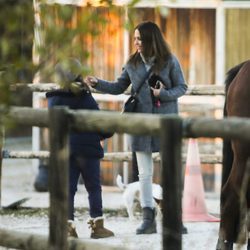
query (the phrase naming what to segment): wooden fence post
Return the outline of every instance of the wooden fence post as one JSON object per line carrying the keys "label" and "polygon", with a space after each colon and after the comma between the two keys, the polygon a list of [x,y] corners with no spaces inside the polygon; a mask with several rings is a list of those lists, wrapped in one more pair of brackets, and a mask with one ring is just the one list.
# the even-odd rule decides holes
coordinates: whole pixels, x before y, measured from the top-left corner
{"label": "wooden fence post", "polygon": [[160,135],[161,140],[162,174],[163,198],[163,250],[181,250],[182,248],[182,199],[182,160],[181,156],[182,138],[182,120],[177,116],[174,117],[162,118],[161,124]]}
{"label": "wooden fence post", "polygon": [[67,109],[64,107],[56,107],[49,109],[50,146],[49,175],[50,206],[49,221],[49,250],[68,250],[67,235],[67,228],[68,206],[68,188],[69,182],[68,178],[69,148],[68,142],[69,134],[69,126],[67,113]]}

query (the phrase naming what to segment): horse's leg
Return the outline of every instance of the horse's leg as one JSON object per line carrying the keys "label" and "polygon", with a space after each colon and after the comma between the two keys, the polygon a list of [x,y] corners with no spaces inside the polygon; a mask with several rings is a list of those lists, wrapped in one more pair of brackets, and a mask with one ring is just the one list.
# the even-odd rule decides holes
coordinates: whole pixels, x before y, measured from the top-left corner
{"label": "horse's leg", "polygon": [[233,250],[233,244],[236,240],[235,235],[235,225],[237,221],[237,215],[238,213],[236,211],[238,206],[234,203],[238,200],[236,191],[233,188],[232,180],[229,179],[226,183],[222,188],[221,195],[221,217],[219,233],[219,238],[216,246],[216,250]]}
{"label": "horse's leg", "polygon": [[[220,211],[221,209],[221,212],[224,207],[225,199],[223,198],[222,200],[222,191],[229,178],[232,169],[233,161],[233,152],[231,144],[231,140],[224,139],[223,142],[223,164],[222,173],[221,186]],[[229,250],[233,249],[233,242],[229,242],[225,240],[223,226],[220,222],[220,227],[218,241],[217,240],[216,250]],[[226,112],[226,109],[224,109],[224,112]]]}
{"label": "horse's leg", "polygon": [[[250,250],[250,216],[249,205],[248,203],[248,208],[247,219],[247,223],[248,235],[247,250]],[[248,197],[249,199],[249,196]]]}
{"label": "horse's leg", "polygon": [[233,250],[233,242],[229,242],[225,240],[224,240],[221,238],[219,238],[217,242],[216,249],[217,250]]}
{"label": "horse's leg", "polygon": [[[249,211],[250,205],[250,158],[247,157],[245,153],[241,156],[241,160],[244,162],[245,168],[243,172],[242,184],[241,186],[240,207],[240,219],[239,224],[240,222],[239,228],[240,230],[238,234],[237,241],[241,243],[245,243],[246,239],[247,236],[248,240],[247,242],[248,246],[248,249],[250,250],[249,232],[250,228],[250,209]],[[242,147],[241,149],[242,154],[245,148],[246,150],[246,147]]]}
{"label": "horse's leg", "polygon": [[236,242],[238,238],[238,234],[242,231],[243,226],[240,222],[243,217],[245,218],[245,214],[246,210],[241,211],[242,206],[242,200],[245,205],[246,197],[246,192],[244,195],[244,199],[241,198],[242,196],[241,190],[243,182],[243,178],[245,171],[245,159],[240,159],[241,161],[235,157],[231,173],[228,180],[222,189],[221,196],[221,213],[220,234],[220,238],[224,241],[231,243],[232,242]]}
{"label": "horse's leg", "polygon": [[[230,196],[231,197],[226,199],[225,204],[225,205],[222,210],[221,217],[220,229],[219,238],[217,243],[216,250],[233,250],[233,243],[239,243],[244,244],[246,240],[245,219],[245,217],[242,222],[240,217],[244,217],[244,213],[244,211],[242,215],[239,194],[233,190],[230,191],[230,188],[225,188],[224,191],[227,192],[231,192]],[[250,238],[248,241],[248,250],[250,250]]]}
{"label": "horse's leg", "polygon": [[[247,215],[247,227],[248,235],[247,250],[250,250],[250,183],[248,180],[247,195],[246,193],[247,205],[247,210],[248,208]],[[247,172],[249,175],[250,167],[250,158],[248,158],[247,165],[246,170],[247,168]]]}
{"label": "horse's leg", "polygon": [[238,206],[236,203],[238,199],[237,197],[237,193],[235,191],[232,187],[232,182],[233,181],[229,180],[228,181],[223,187],[221,193],[221,217],[219,233],[219,238],[217,243],[216,250],[233,250],[233,244],[236,240],[235,235],[235,223],[236,225],[238,219],[237,216],[238,212],[237,211]]}

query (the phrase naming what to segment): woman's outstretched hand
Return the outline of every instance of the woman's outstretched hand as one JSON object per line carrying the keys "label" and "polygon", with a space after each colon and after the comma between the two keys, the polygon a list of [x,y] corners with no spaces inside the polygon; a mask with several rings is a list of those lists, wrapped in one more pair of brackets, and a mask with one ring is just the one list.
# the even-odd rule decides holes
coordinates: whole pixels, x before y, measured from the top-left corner
{"label": "woman's outstretched hand", "polygon": [[86,83],[91,87],[95,87],[98,81],[96,77],[92,76],[86,76],[84,80],[85,84]]}

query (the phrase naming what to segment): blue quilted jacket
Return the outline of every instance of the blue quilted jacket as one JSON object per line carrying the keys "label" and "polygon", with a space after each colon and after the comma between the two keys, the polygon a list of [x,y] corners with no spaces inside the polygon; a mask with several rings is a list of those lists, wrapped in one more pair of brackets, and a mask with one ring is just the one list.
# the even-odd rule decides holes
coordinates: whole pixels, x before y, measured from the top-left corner
{"label": "blue quilted jacket", "polygon": [[[187,87],[181,67],[176,57],[173,54],[165,63],[158,75],[164,85],[164,89],[161,89],[159,98],[160,102],[160,106],[158,107],[153,104],[150,90],[150,86],[147,81],[142,86],[138,95],[139,101],[136,112],[140,113],[161,114],[178,114],[178,98],[184,95],[187,89]],[[98,90],[102,92],[117,95],[122,93],[132,84],[132,90],[137,89],[141,81],[146,75],[146,69],[143,61],[136,66],[127,63],[125,66],[121,74],[117,79],[118,80],[112,82],[100,79],[95,87]],[[131,136],[131,150],[134,151],[157,152],[160,150],[160,142],[159,137],[145,136]]]}

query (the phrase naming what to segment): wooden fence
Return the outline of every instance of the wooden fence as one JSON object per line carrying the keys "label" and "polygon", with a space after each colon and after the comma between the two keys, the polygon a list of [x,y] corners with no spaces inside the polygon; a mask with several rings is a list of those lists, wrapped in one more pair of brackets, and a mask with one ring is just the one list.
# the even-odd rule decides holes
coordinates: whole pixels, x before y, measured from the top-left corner
{"label": "wooden fence", "polygon": [[[212,85],[208,84],[210,85],[189,85],[188,88],[187,93],[186,91],[185,95],[212,95],[223,95],[225,94],[224,85]],[[32,83],[24,83],[26,84],[20,83],[15,84],[11,85],[11,89],[12,91],[25,90],[35,92],[45,92],[55,90],[60,88],[61,87],[57,84],[53,83],[36,83],[38,84]],[[92,92],[97,93],[96,89],[92,89]],[[125,94],[129,94],[129,90],[125,92]]]}
{"label": "wooden fence", "polygon": [[[176,115],[126,114],[121,115],[119,112],[97,111],[81,111],[71,110],[61,107],[57,107],[49,110],[45,109],[36,109],[20,107],[10,109],[8,116],[13,119],[17,124],[29,126],[49,127],[50,131],[50,174],[51,178],[49,182],[50,200],[50,209],[49,218],[50,222],[49,239],[43,237],[41,247],[36,243],[34,248],[30,245],[28,249],[45,249],[44,246],[48,249],[58,249],[62,250],[71,249],[72,244],[67,239],[67,202],[68,190],[66,185],[60,185],[60,183],[67,183],[68,177],[67,165],[68,159],[68,135],[70,130],[79,131],[95,131],[125,133],[140,135],[144,134],[161,136],[161,156],[162,172],[163,200],[168,200],[163,206],[163,249],[171,249],[178,250],[182,248],[182,235],[181,231],[182,219],[181,197],[182,189],[182,170],[181,157],[182,138],[201,137],[215,138],[216,137],[237,139],[250,141],[250,119],[238,118],[230,118],[218,120],[211,118],[197,118],[183,119]],[[18,245],[17,241],[21,241],[22,237],[14,242],[10,232],[6,230],[0,230],[0,245],[8,247],[13,247]],[[38,235],[32,235],[33,240],[41,240]],[[27,249],[24,244],[19,243],[20,249]],[[61,175],[56,175],[58,168],[60,168]],[[27,236],[27,244],[32,241]]]}
{"label": "wooden fence", "polygon": [[[5,159],[49,159],[50,155],[49,151],[11,151],[4,149],[2,151],[2,158]],[[102,161],[125,162],[131,162],[132,160],[132,152],[113,152],[109,153],[105,153],[103,158]],[[222,163],[222,156],[220,155],[208,154],[200,154],[200,157],[201,163],[208,164],[213,164]],[[152,155],[154,163],[155,162],[160,162],[160,153],[154,153]],[[187,156],[186,154],[182,154],[182,162],[185,163]],[[0,203],[1,205],[1,200]]]}
{"label": "wooden fence", "polygon": [[[66,208],[67,193],[66,189],[62,190],[59,185],[53,187],[53,183],[67,182],[67,161],[68,151],[67,144],[69,128],[69,116],[73,130],[96,131],[112,132],[136,134],[141,134],[161,135],[163,139],[162,148],[169,148],[174,150],[163,150],[162,161],[162,165],[172,165],[177,172],[169,174],[166,167],[161,168],[167,173],[161,173],[168,178],[162,178],[166,181],[162,185],[167,188],[163,190],[163,197],[168,197],[171,207],[167,205],[163,208],[165,212],[172,221],[163,216],[163,249],[181,249],[181,203],[180,192],[181,182],[180,178],[181,174],[181,163],[185,156],[181,156],[181,137],[199,137],[195,133],[199,133],[199,128],[194,134],[192,127],[200,120],[182,120],[176,116],[157,116],[137,114],[132,114],[132,119],[127,120],[127,114],[122,116],[118,113],[100,112],[76,111],[68,110],[64,109],[59,111],[51,111],[52,115],[48,113],[47,109],[42,109],[20,108],[16,107],[11,109],[9,113],[9,117],[14,119],[16,123],[29,126],[49,127],[53,134],[49,141],[57,143],[51,144],[51,153],[45,151],[35,152],[11,152],[4,150],[0,162],[4,158],[50,158],[50,164],[54,168],[50,170],[52,178],[49,184],[50,196],[50,224],[49,239],[47,243],[45,238],[40,248],[57,249],[71,249],[71,243],[67,241],[65,235],[67,232],[65,224],[67,207]],[[224,86],[210,86],[189,86],[187,95],[224,95]],[[14,90],[25,89],[29,91],[47,92],[59,88],[57,84],[51,83],[35,84],[16,84],[11,87]],[[106,153],[104,160],[121,161],[131,161],[131,153],[127,152]],[[13,241],[5,237],[6,233],[13,234],[4,230],[0,232],[1,239],[5,239],[5,241],[0,240],[0,244],[9,247],[13,246]],[[221,161],[221,158],[217,156],[211,157],[212,156],[201,156],[201,162],[215,163]],[[64,174],[59,178],[56,174],[58,165]],[[27,235],[22,238],[28,238],[27,242],[32,242],[33,235]],[[58,152],[63,149],[64,151],[64,158],[58,157]],[[158,153],[153,155],[155,161],[159,161],[160,157]],[[17,240],[19,248],[25,249],[20,242],[23,240]],[[31,244],[28,249],[38,249],[35,243],[33,248]],[[61,124],[58,120],[64,120],[64,126],[62,129]],[[172,192],[167,191],[171,186],[174,188]],[[213,122],[213,120],[206,120],[202,123]],[[87,248],[88,244],[82,243]],[[174,135],[172,139],[168,135]],[[101,128],[97,124],[102,124]],[[61,138],[61,134],[66,136]],[[57,199],[61,195],[62,199]],[[35,236],[36,240],[40,236]]]}

